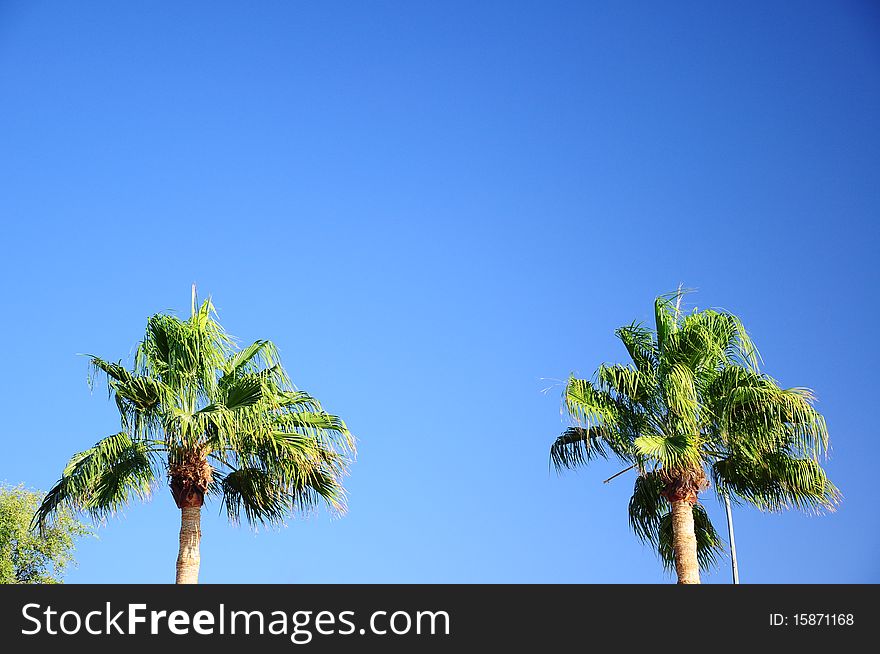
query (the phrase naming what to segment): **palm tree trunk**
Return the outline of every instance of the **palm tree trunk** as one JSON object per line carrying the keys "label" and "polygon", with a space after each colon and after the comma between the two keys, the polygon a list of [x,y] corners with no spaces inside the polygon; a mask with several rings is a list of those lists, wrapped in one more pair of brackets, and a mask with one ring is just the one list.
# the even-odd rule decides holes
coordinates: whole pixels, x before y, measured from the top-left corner
{"label": "palm tree trunk", "polygon": [[673,550],[676,570],[679,584],[700,584],[697,554],[697,545],[693,515],[693,504],[686,499],[672,501]]}
{"label": "palm tree trunk", "polygon": [[179,552],[176,567],[176,584],[197,584],[200,562],[200,555],[199,551],[201,534],[200,527],[200,506],[186,506],[181,508],[181,525],[179,539]]}

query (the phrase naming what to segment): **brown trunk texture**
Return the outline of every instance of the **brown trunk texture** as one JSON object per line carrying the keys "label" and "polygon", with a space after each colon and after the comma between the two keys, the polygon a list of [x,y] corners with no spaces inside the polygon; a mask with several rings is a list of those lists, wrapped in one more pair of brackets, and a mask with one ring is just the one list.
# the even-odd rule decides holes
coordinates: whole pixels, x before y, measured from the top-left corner
{"label": "brown trunk texture", "polygon": [[699,584],[700,580],[697,556],[697,545],[693,515],[693,504],[686,499],[678,499],[671,502],[672,510],[673,545],[675,567],[679,584]]}
{"label": "brown trunk texture", "polygon": [[200,540],[201,536],[200,527],[200,506],[183,506],[181,510],[181,525],[179,539],[179,552],[176,567],[176,584],[197,584],[200,564]]}

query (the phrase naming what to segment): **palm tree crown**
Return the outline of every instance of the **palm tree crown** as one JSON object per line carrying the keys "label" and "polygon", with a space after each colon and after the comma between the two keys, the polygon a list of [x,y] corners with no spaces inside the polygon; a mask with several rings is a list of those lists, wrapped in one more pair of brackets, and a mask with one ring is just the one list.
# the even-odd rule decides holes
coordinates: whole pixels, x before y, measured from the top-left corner
{"label": "palm tree crown", "polygon": [[806,388],[781,388],[774,380],[758,371],[757,352],[738,318],[726,312],[706,310],[684,314],[680,309],[682,291],[655,300],[655,330],[634,323],[616,330],[632,361],[627,365],[600,365],[592,382],[571,376],[564,391],[564,409],[574,422],[551,446],[551,461],[557,470],[578,467],[596,458],[613,455],[639,472],[629,506],[629,521],[637,537],[657,548],[666,567],[676,566],[681,581],[673,517],[678,502],[691,507],[697,559],[701,568],[708,568],[716,559],[722,543],[697,497],[713,481],[716,492],[771,512],[793,507],[808,510],[833,509],[840,497],[818,462],[829,446],[825,419],[813,408],[814,395]]}
{"label": "palm tree crown", "polygon": [[46,496],[34,519],[42,527],[63,504],[84,511],[101,520],[135,498],[144,498],[167,476],[173,497],[180,508],[201,506],[206,496],[217,495],[233,522],[243,515],[249,523],[277,523],[294,510],[307,510],[322,502],[338,512],[345,510],[345,494],[341,482],[355,451],[354,441],[342,420],[325,412],[315,398],[294,388],[280,362],[276,348],[271,341],[259,340],[240,350],[218,323],[210,298],[198,306],[193,292],[193,313],[187,321],[166,313],[152,316],[136,352],[133,369],[94,356],[90,357],[94,370],[104,374],[121,418],[121,430],[71,458],[61,477]]}

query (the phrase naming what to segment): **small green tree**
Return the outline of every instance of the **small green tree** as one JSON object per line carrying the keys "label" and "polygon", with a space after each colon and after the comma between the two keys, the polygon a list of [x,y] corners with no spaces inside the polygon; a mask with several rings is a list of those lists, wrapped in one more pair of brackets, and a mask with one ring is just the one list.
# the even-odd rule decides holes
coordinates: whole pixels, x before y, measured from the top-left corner
{"label": "small green tree", "polygon": [[60,512],[52,526],[46,529],[41,536],[30,529],[31,521],[44,496],[41,492],[28,490],[22,484],[14,487],[3,484],[0,488],[0,584],[30,583],[62,583],[62,578],[67,567],[75,562],[73,556],[75,539],[92,533],[88,526],[79,522],[69,510]]}

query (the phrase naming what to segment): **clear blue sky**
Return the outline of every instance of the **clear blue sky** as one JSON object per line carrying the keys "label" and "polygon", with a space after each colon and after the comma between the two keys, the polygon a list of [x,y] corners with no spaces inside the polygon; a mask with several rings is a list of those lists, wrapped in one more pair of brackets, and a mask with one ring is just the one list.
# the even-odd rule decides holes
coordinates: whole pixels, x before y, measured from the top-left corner
{"label": "clear blue sky", "polygon": [[[322,514],[259,534],[226,525],[216,504],[205,511],[202,582],[668,582],[653,552],[636,542],[625,517],[632,476],[601,484],[619,468],[614,462],[558,477],[548,470],[548,445],[562,429],[559,382],[572,371],[589,376],[599,363],[624,359],[613,328],[650,317],[652,297],[684,283],[699,290],[691,304],[724,308],[740,314],[763,353],[766,370],[785,384],[814,387],[830,427],[834,451],[827,467],[846,497],[837,514],[821,517],[734,512],[744,582],[880,582],[880,529],[876,487],[877,433],[878,220],[880,208],[880,13],[867,2],[626,3],[492,2],[0,2],[0,189],[3,374],[1,479],[45,489],[55,482],[69,456],[115,430],[118,420],[105,392],[87,390],[85,352],[127,358],[152,312],[188,308],[190,284],[213,296],[224,325],[242,340],[275,339],[295,382],[345,419],[359,438],[360,455],[349,481],[350,513],[337,521]],[[169,493],[161,487],[150,504],[134,506],[81,546],[70,582],[173,582],[179,517]],[[707,508],[723,527],[723,513],[709,494]],[[726,564],[706,581],[727,582]]]}

